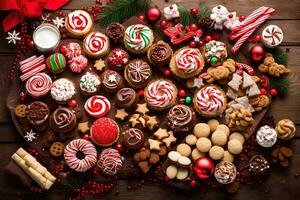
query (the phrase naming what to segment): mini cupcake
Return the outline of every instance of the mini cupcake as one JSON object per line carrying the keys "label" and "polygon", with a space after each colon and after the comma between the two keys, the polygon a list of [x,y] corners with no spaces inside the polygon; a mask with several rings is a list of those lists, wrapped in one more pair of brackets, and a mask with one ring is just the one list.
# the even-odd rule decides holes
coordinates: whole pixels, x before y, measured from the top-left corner
{"label": "mini cupcake", "polygon": [[85,96],[89,96],[94,95],[99,92],[101,84],[101,80],[99,76],[95,73],[93,72],[87,72],[81,77],[79,82],[80,90]]}
{"label": "mini cupcake", "polygon": [[90,131],[91,137],[92,139],[97,145],[102,146],[109,146],[113,144],[118,140],[119,136],[119,127],[117,123],[112,119],[107,117],[103,117],[98,119],[92,124]]}
{"label": "mini cupcake", "polygon": [[37,73],[37,74],[28,79],[25,86],[26,90],[29,94],[31,96],[34,98],[39,98],[45,96],[50,90],[52,85],[52,81],[51,77],[44,73]]}
{"label": "mini cupcake", "polygon": [[213,40],[205,44],[204,53],[204,57],[206,62],[211,64],[213,66],[220,66],[226,60],[227,56],[227,52],[225,43],[218,41]]}
{"label": "mini cupcake", "polygon": [[167,117],[168,121],[168,125],[173,131],[178,132],[190,132],[193,127],[193,123],[195,118],[195,114],[194,112],[189,106],[181,104],[178,104],[169,109],[169,111]]}
{"label": "mini cupcake", "polygon": [[64,104],[74,96],[76,92],[75,91],[75,87],[73,82],[68,79],[64,78],[60,78],[53,82],[50,92],[52,97],[56,102],[60,104]]}
{"label": "mini cupcake", "polygon": [[60,73],[64,71],[66,66],[66,60],[63,54],[59,53],[55,53],[51,55],[47,58],[46,63],[50,72],[55,73],[55,74]]}
{"label": "mini cupcake", "polygon": [[107,25],[106,31],[107,32],[105,32],[107,36],[108,36],[110,40],[116,43],[116,42],[120,42],[123,37],[124,37],[125,29],[123,25],[119,23],[111,23],[108,27]]}
{"label": "mini cupcake", "polygon": [[139,100],[138,95],[132,88],[122,88],[116,93],[115,98],[115,103],[121,108],[129,109],[133,109],[136,108],[137,104]]}
{"label": "mini cupcake", "polygon": [[34,101],[34,102],[28,105],[25,112],[26,113],[26,117],[28,121],[33,127],[35,129],[38,131],[44,131],[48,126],[48,121],[50,113],[50,111],[48,105],[40,101]]}
{"label": "mini cupcake", "polygon": [[196,92],[193,99],[194,107],[199,114],[206,117],[215,117],[221,115],[225,109],[227,104],[226,96],[222,90],[215,86],[205,86]]}
{"label": "mini cupcake", "polygon": [[89,56],[94,58],[98,58],[103,57],[109,53],[110,45],[108,37],[102,33],[98,32],[92,32],[86,36],[83,42],[83,51]]}
{"label": "mini cupcake", "polygon": [[185,79],[190,78],[199,74],[202,70],[204,66],[204,60],[199,49],[193,48],[185,47],[176,51],[172,57],[171,61],[170,62],[170,68],[173,73],[177,76]]}
{"label": "mini cupcake", "polygon": [[93,21],[90,15],[90,14],[85,11],[81,10],[76,10],[68,14],[65,21],[65,27],[68,33],[72,36],[77,38],[81,38],[88,34],[92,29],[93,25]]}
{"label": "mini cupcake", "polygon": [[145,138],[143,132],[139,129],[135,128],[131,128],[123,132],[123,143],[126,149],[134,151],[139,150],[142,146],[143,148]]}
{"label": "mini cupcake", "polygon": [[138,89],[140,88],[144,88],[150,80],[152,76],[152,72],[151,68],[148,64],[148,63],[142,60],[137,59],[132,61],[125,67],[124,76],[126,80],[129,84],[131,86]]}
{"label": "mini cupcake", "polygon": [[126,65],[129,61],[129,55],[125,50],[118,48],[117,48],[113,50],[109,56],[108,55],[107,61],[111,68],[115,69],[116,70],[123,70]]}
{"label": "mini cupcake", "polygon": [[152,31],[148,26],[141,24],[136,24],[128,27],[125,32],[124,39],[124,44],[126,48],[127,49],[133,53],[138,54],[144,53],[145,52],[149,49],[153,42],[154,38],[153,32]]}
{"label": "mini cupcake", "polygon": [[114,93],[116,92],[123,87],[123,79],[119,73],[115,71],[111,70],[105,70],[101,76],[101,83],[102,87],[106,92],[110,93]]}
{"label": "mini cupcake", "polygon": [[176,101],[177,93],[177,89],[175,85],[170,81],[165,79],[159,79],[150,82],[145,89],[145,97],[144,95],[145,100],[150,107],[157,110],[163,110],[168,108],[174,105]]}
{"label": "mini cupcake", "polygon": [[166,43],[162,41],[158,41],[157,43],[153,44],[150,48],[147,53],[148,60],[153,64],[157,66],[162,66],[168,64],[169,64],[173,54],[173,51],[169,44]]}
{"label": "mini cupcake", "polygon": [[77,121],[76,115],[73,113],[71,109],[64,107],[59,107],[61,108],[57,108],[52,114],[50,118],[50,122],[49,124],[51,129],[52,129],[58,133],[66,133],[71,131],[75,128]]}

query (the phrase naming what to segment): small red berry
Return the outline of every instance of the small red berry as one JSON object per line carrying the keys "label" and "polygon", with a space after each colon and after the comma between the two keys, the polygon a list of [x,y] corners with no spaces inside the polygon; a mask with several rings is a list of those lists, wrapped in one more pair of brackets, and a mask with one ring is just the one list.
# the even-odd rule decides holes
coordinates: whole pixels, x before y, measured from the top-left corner
{"label": "small red berry", "polygon": [[212,40],[212,36],[210,35],[206,35],[204,39],[206,43],[207,42],[210,42]]}
{"label": "small red berry", "polygon": [[198,30],[198,26],[195,24],[191,24],[189,27],[191,31],[195,31]]}
{"label": "small red berry", "polygon": [[195,48],[197,45],[195,41],[191,41],[189,44],[189,45],[191,48]]}
{"label": "small red berry", "polygon": [[260,89],[261,95],[266,95],[267,94],[267,90],[263,88]]}
{"label": "small red berry", "polygon": [[244,21],[246,17],[242,15],[239,17],[239,21],[241,22]]}
{"label": "small red berry", "polygon": [[180,89],[178,93],[179,96],[182,97],[186,97],[187,94],[185,90],[184,89]]}

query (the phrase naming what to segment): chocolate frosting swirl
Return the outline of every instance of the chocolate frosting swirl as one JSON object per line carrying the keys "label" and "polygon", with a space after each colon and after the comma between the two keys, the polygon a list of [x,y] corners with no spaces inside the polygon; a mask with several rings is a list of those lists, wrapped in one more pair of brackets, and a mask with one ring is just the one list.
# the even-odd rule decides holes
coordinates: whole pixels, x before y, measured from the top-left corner
{"label": "chocolate frosting swirl", "polygon": [[122,24],[117,23],[113,23],[109,25],[106,30],[106,35],[115,42],[116,42],[122,38],[124,34],[125,30],[125,29]]}
{"label": "chocolate frosting swirl", "polygon": [[146,85],[149,80],[152,74],[152,72],[150,66],[145,62],[141,60],[136,60],[134,61],[129,63],[125,70],[125,73],[127,73],[127,76],[131,82],[143,84]]}
{"label": "chocolate frosting swirl", "polygon": [[156,64],[166,64],[170,59],[172,55],[172,51],[169,46],[169,45],[163,42],[159,42],[155,44],[154,44],[149,51],[149,57],[151,61],[152,62]]}
{"label": "chocolate frosting swirl", "polygon": [[106,70],[102,75],[101,77],[102,83],[103,88],[108,92],[116,92],[120,87],[121,89],[122,83],[123,85],[123,80],[121,76],[118,72],[111,70]]}
{"label": "chocolate frosting swirl", "polygon": [[50,120],[50,124],[51,128],[58,132],[59,132],[63,133],[68,132],[73,129],[75,124],[76,124],[76,117],[74,113],[68,108],[63,107],[56,109],[53,113]]}
{"label": "chocolate frosting swirl", "polygon": [[131,128],[125,132],[126,137],[126,141],[125,141],[128,145],[133,146],[138,144],[142,142],[143,142],[143,132],[140,130],[136,128]]}
{"label": "chocolate frosting swirl", "polygon": [[138,101],[138,97],[135,91],[131,88],[123,88],[119,90],[115,96],[115,102],[118,106],[122,108],[126,108],[135,107]]}
{"label": "chocolate frosting swirl", "polygon": [[29,122],[33,124],[34,125],[39,125],[46,121],[49,117],[49,115],[50,111],[48,105],[40,101],[35,101],[27,106],[26,112],[26,116]]}
{"label": "chocolate frosting swirl", "polygon": [[169,111],[167,117],[169,121],[169,124],[172,129],[181,129],[185,128],[191,124],[193,113],[190,107],[189,107],[185,105],[174,105]]}

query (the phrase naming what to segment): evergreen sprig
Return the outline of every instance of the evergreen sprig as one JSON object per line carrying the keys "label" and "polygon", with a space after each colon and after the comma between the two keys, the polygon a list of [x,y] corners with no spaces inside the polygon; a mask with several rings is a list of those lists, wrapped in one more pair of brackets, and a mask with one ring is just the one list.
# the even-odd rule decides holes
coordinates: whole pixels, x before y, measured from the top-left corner
{"label": "evergreen sprig", "polygon": [[180,16],[179,23],[180,23],[185,26],[187,26],[198,22],[198,18],[202,17],[206,17],[210,16],[211,12],[209,8],[204,5],[203,3],[199,3],[198,6],[199,12],[199,16],[196,17],[191,14],[190,10],[185,7],[181,5],[179,5],[179,10]]}
{"label": "evergreen sprig", "polygon": [[272,77],[274,76],[269,77],[270,83],[270,88],[276,88],[280,94],[281,95],[285,95],[287,94],[291,84],[291,82],[288,75],[284,75],[281,77]]}
{"label": "evergreen sprig", "polygon": [[206,6],[202,3],[200,3],[198,4],[200,15],[200,17],[209,17],[211,13],[211,10]]}
{"label": "evergreen sprig", "polygon": [[102,7],[104,7],[104,11],[100,14],[100,25],[102,26],[106,26],[114,22],[121,22],[130,17],[135,15],[139,12],[145,12],[147,8],[149,8],[151,4],[151,0],[117,0],[105,6]]}
{"label": "evergreen sprig", "polygon": [[277,47],[278,48],[267,48],[266,46],[265,50],[273,55],[275,62],[278,62],[276,63],[281,64],[287,66],[288,62],[288,56],[286,52],[281,48]]}

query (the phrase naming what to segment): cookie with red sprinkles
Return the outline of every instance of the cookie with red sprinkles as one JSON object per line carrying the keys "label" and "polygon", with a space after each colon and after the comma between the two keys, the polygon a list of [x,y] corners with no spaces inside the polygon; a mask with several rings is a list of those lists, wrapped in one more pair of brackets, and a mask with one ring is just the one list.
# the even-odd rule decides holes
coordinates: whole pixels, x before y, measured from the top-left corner
{"label": "cookie with red sprinkles", "polygon": [[118,140],[119,136],[119,127],[117,123],[112,119],[107,117],[104,117],[100,118],[93,123],[91,127],[91,137],[92,139],[97,145],[102,146],[109,146],[116,142]]}
{"label": "cookie with red sprinkles", "polygon": [[117,49],[114,49],[110,55],[109,55],[107,60],[109,64],[113,69],[118,70],[124,69],[125,65],[128,63],[129,59],[129,54],[124,50],[119,48],[115,48]]}

